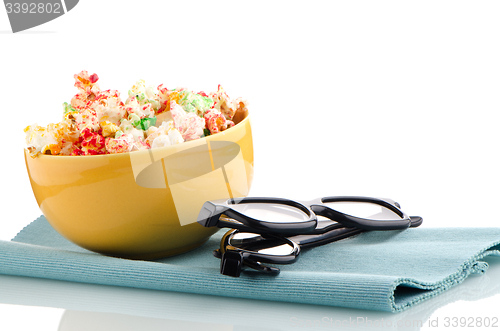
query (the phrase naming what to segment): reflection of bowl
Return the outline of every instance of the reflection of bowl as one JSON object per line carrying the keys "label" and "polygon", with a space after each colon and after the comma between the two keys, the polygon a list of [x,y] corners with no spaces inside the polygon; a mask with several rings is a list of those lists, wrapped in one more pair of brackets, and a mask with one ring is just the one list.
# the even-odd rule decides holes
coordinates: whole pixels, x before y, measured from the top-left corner
{"label": "reflection of bowl", "polygon": [[217,229],[205,228],[195,221],[204,201],[247,195],[253,178],[253,147],[250,121],[248,117],[230,129],[214,135],[172,146],[120,154],[89,156],[59,156],[41,155],[32,159],[25,150],[26,165],[35,197],[46,219],[63,236],[74,243],[89,250],[108,255],[137,259],[153,259],[181,253],[197,247],[206,241]]}

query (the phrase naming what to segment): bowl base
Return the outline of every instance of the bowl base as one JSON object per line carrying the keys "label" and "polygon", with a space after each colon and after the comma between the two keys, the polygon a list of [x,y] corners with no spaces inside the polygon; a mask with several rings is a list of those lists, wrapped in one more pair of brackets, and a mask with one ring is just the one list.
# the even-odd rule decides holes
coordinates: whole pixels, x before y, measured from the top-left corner
{"label": "bowl base", "polygon": [[169,257],[181,254],[195,249],[203,245],[208,239],[207,239],[200,242],[187,246],[182,247],[161,252],[150,253],[137,255],[123,255],[105,254],[105,255],[113,257],[128,259],[133,260],[147,260],[147,261],[160,259]]}

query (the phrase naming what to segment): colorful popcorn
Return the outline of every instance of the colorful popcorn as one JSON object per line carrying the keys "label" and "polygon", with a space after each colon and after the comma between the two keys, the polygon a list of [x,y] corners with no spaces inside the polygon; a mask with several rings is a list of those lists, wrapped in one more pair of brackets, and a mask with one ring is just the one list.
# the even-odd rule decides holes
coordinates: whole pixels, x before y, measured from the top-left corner
{"label": "colorful popcorn", "polygon": [[137,81],[128,92],[128,96],[125,102],[121,101],[120,93],[115,90],[101,90],[98,84],[99,77],[95,74],[90,75],[86,70],[74,75],[77,93],[69,103],[63,103],[63,118],[61,122],[43,127],[34,124],[25,128],[27,148],[33,158],[40,154],[57,155],[95,155],[131,152],[138,150],[163,147],[197,139],[224,131],[239,122],[247,112],[247,102],[240,98],[231,100],[219,84],[217,91],[209,94],[202,92],[195,93],[184,88],[168,89],[162,85],[157,88],[146,86],[144,80]]}
{"label": "colorful popcorn", "polygon": [[204,115],[205,123],[206,127],[210,132],[210,134],[215,134],[225,130],[228,128],[233,126],[235,124],[231,121],[226,119],[226,118],[219,110],[215,109],[209,109]]}

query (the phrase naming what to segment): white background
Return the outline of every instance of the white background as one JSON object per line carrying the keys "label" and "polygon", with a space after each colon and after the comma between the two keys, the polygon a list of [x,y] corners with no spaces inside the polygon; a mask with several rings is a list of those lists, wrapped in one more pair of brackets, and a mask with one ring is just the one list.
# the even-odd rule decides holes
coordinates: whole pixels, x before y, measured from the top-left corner
{"label": "white background", "polygon": [[[145,79],[147,84],[211,91],[221,84],[231,96],[249,99],[255,150],[255,176],[250,195],[309,199],[326,195],[362,195],[388,197],[399,201],[408,214],[424,216],[425,227],[497,227],[500,220],[497,210],[500,160],[498,156],[500,92],[500,4],[495,1],[168,1],[115,1],[82,0],[75,8],[60,18],[21,33],[12,34],[5,9],[0,8],[0,98],[2,185],[0,240],[8,240],[40,214],[30,186],[23,159],[24,127],[35,122],[42,125],[61,120],[63,102],[68,102],[75,93],[73,74],[84,69],[99,75],[101,89],[118,89],[123,96],[136,80]],[[475,309],[481,311],[481,305],[455,303],[454,309]],[[497,295],[493,300],[481,300],[483,308],[500,301]]]}

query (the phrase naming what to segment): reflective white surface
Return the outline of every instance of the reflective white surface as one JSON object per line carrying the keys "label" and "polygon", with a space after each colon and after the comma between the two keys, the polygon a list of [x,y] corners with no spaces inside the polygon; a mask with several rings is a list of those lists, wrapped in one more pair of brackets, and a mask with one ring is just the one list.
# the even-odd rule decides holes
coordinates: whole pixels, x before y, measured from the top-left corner
{"label": "reflective white surface", "polygon": [[[0,8],[0,81],[2,120],[2,182],[0,240],[8,240],[41,213],[31,192],[23,158],[24,126],[37,122],[42,125],[60,120],[63,102],[68,102],[75,93],[72,75],[83,69],[99,74],[101,88],[117,88],[124,96],[137,79],[145,79],[147,84],[211,91],[220,83],[231,96],[250,99],[255,153],[255,175],[250,194],[304,200],[331,195],[359,195],[391,198],[399,202],[406,214],[423,216],[425,227],[500,227],[498,208],[500,177],[498,114],[500,84],[499,3],[495,1],[470,2],[440,1],[403,2],[399,1],[257,1],[247,2],[219,1],[139,2],[82,0],[72,11],[60,18],[23,33],[11,35],[4,6]],[[326,317],[327,324],[316,329],[330,329],[329,321],[391,321],[393,326],[382,329],[397,329],[397,322],[420,321],[408,329],[434,330],[445,327],[445,318],[499,318],[498,261],[484,276],[473,275],[464,283],[399,315],[336,308],[253,301],[60,282],[0,275],[0,330],[131,330],[140,329],[293,330],[312,329],[307,324]]]}

